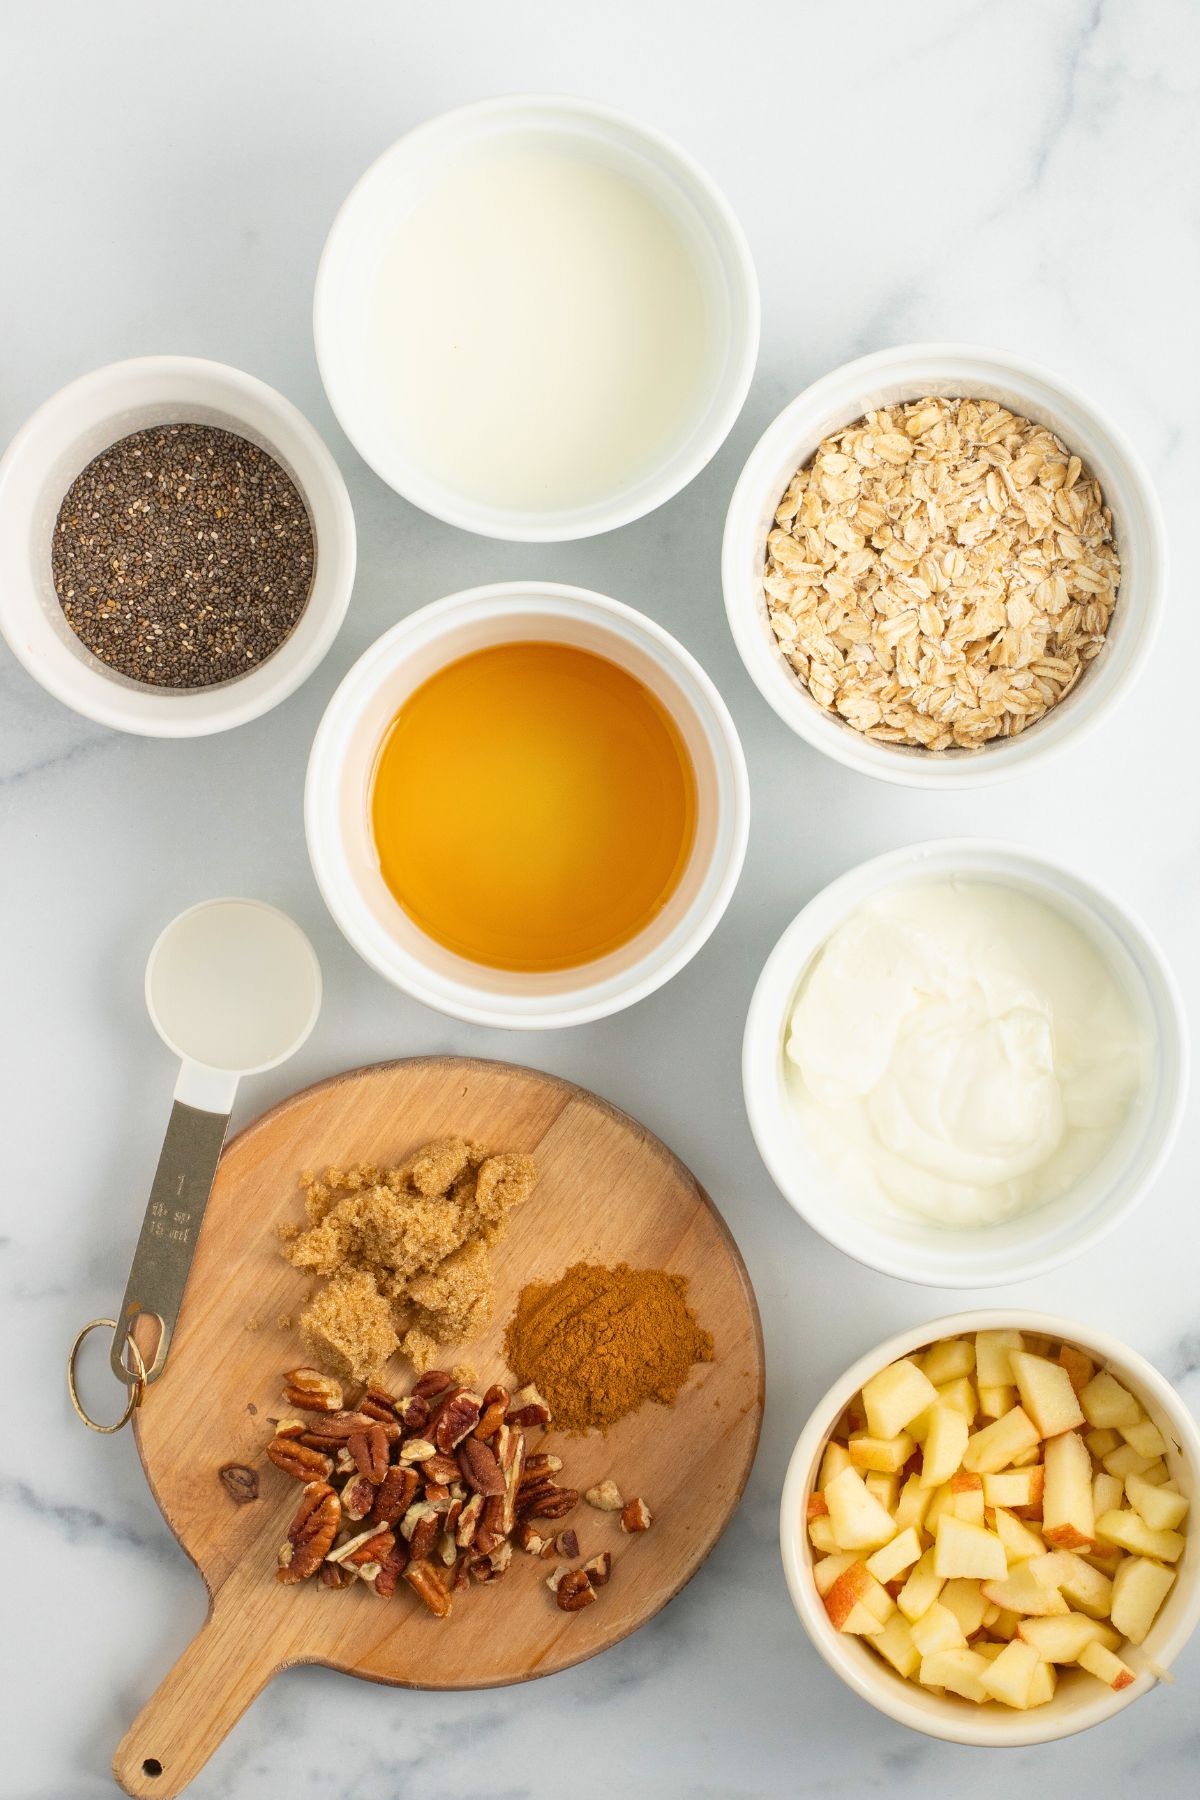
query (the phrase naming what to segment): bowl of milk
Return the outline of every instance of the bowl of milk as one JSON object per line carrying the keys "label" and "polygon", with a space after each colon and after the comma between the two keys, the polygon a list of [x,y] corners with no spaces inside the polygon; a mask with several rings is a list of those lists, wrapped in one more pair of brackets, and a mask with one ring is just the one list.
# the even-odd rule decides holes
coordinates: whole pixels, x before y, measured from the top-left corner
{"label": "bowl of milk", "polygon": [[316,356],[330,402],[349,439],[382,480],[423,510],[465,530],[519,541],[561,541],[593,535],[641,517],[677,493],[714,455],[740,411],[755,366],[759,333],[758,284],[746,239],[727,202],[705,173],[669,139],[611,110],[571,98],[522,96],[487,101],[436,117],[393,144],[362,176],[337,215],[321,257],[314,302]]}

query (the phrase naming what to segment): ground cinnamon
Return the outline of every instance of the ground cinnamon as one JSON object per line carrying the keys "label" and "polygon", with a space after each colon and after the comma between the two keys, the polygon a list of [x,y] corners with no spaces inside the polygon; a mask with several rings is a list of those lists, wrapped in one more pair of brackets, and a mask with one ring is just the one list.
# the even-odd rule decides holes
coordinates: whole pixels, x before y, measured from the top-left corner
{"label": "ground cinnamon", "polygon": [[575,1264],[553,1283],[526,1286],[505,1333],[506,1360],[522,1383],[533,1383],[549,1402],[556,1426],[569,1431],[604,1430],[648,1400],[671,1406],[694,1363],[713,1360],[713,1339],[698,1323],[686,1300],[687,1278],[660,1270]]}

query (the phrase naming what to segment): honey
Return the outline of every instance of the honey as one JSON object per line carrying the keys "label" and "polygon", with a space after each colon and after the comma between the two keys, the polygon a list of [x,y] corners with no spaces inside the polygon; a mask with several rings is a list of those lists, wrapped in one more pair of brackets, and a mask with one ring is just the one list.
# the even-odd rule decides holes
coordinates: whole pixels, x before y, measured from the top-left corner
{"label": "honey", "polygon": [[556,971],[588,963],[628,943],[666,907],[686,868],[696,833],[696,778],[680,729],[657,697],[629,671],[590,651],[554,642],[516,642],[484,648],[440,669],[410,695],[389,726],[377,756],[371,792],[371,823],[382,876],[411,921],[442,946],[476,963],[513,971]]}

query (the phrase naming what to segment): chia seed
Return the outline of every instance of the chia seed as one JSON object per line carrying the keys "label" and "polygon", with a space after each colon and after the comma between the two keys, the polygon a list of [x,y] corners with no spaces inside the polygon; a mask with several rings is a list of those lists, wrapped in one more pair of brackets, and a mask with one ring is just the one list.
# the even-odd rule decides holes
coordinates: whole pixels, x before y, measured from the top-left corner
{"label": "chia seed", "polygon": [[281,647],[302,615],[311,589],[315,558],[313,530],[303,499],[287,473],[262,449],[227,430],[196,424],[174,424],[139,431],[116,442],[89,463],[68,489],[57,516],[52,543],[52,573],[58,598],[71,631],[107,666],[143,684],[174,689],[205,688],[248,673]]}

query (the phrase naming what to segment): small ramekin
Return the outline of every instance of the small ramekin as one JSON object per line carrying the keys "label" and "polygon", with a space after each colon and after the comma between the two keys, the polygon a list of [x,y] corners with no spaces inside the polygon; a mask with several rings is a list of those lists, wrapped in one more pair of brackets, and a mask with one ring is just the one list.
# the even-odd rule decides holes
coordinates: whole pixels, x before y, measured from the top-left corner
{"label": "small ramekin", "polygon": [[824,1448],[846,1405],[871,1376],[890,1363],[945,1337],[983,1330],[1014,1328],[1074,1343],[1130,1389],[1171,1445],[1166,1458],[1171,1474],[1195,1506],[1200,1488],[1200,1432],[1180,1396],[1146,1359],[1119,1341],[1075,1321],[1035,1312],[989,1310],[965,1312],[902,1331],[862,1358],[825,1394],[803,1429],[788,1466],[781,1500],[780,1537],[785,1574],[794,1607],[819,1654],[855,1693],[889,1717],[927,1735],[962,1744],[995,1747],[1026,1746],[1064,1738],[1114,1716],[1151,1690],[1183,1649],[1200,1619],[1200,1537],[1193,1523],[1176,1580],[1142,1647],[1128,1646],[1120,1653],[1137,1677],[1127,1689],[1114,1693],[1084,1671],[1061,1670],[1057,1692],[1045,1705],[1022,1713],[991,1701],[978,1705],[933,1693],[899,1676],[857,1637],[835,1630],[814,1585],[812,1548],[806,1530],[806,1502],[816,1480]]}
{"label": "small ramekin", "polygon": [[[749,790],[745,761],[733,721],[711,680],[691,655],[657,623],[611,598],[582,589],[533,580],[475,588],[431,603],[397,624],[363,653],[334,694],[315,737],[306,782],[305,823],[311,863],[326,903],[343,933],[364,959],[396,986],[442,1012],[480,1025],[535,1030],[584,1023],[625,1009],[663,985],[695,955],[715,928],[733,894],[745,855],[749,818]],[[401,909],[383,880],[370,829],[369,796],[376,756],[390,721],[409,694],[440,667],[487,646],[518,641],[556,641],[589,650],[620,664],[643,682],[671,712],[691,756],[697,777],[698,815],[694,851],[677,889],[659,917],[626,946],[581,967],[541,974],[492,969],[457,956],[423,933]]]}
{"label": "small ramekin", "polygon": [[[1041,759],[1108,719],[1143,669],[1151,653],[1164,609],[1167,565],[1166,534],[1160,506],[1145,465],[1118,427],[1087,398],[1055,374],[1003,351],[946,343],[926,343],[885,349],[844,365],[814,383],[780,413],[756,444],[740,476],[728,510],[723,545],[723,585],[731,632],[752,679],[779,716],[812,747],[862,773],[904,785],[933,789],[956,789],[990,783],[1027,771]],[[769,622],[762,585],[766,541],[776,508],[794,472],[809,460],[823,438],[873,409],[905,403],[925,396],[989,398],[1051,428],[1096,474],[1112,512],[1123,575],[1104,650],[1064,701],[1022,733],[972,750],[934,752],[873,741],[816,703],[784,658]]]}
{"label": "small ramekin", "polygon": [[[980,839],[949,839],[906,847],[862,863],[821,890],[786,929],[764,966],[749,1008],[743,1046],[743,1083],[749,1122],[760,1153],[780,1192],[813,1229],[854,1259],[895,1277],[935,1287],[985,1287],[1030,1279],[1079,1255],[1115,1228],[1147,1193],[1174,1142],[1186,1100],[1189,1056],[1184,1009],[1178,987],[1157,946],[1142,925],[1113,896],[1064,865],[1015,845]],[[868,1218],[854,1211],[818,1155],[806,1146],[786,1089],[783,1055],[790,1015],[802,976],[831,934],[870,897],[897,886],[952,877],[1012,886],[1061,910],[1084,930],[1128,992],[1153,1047],[1153,1067],[1124,1129],[1095,1170],[1067,1195],[1003,1224],[971,1229],[943,1229],[917,1220]]]}
{"label": "small ramekin", "polygon": [[[439,115],[406,134],[381,155],[354,186],[335,219],[322,254],[314,299],[314,332],[318,364],[331,405],[350,441],[383,481],[424,511],[462,529],[500,539],[542,543],[578,539],[617,528],[654,510],[685,486],[715,455],[741,410],[756,365],[761,311],[756,274],[746,237],[726,198],[700,165],[668,137],[621,113],[585,100],[559,95],[516,95],[484,101]],[[558,139],[605,158],[645,183],[673,213],[694,245],[703,269],[719,337],[708,394],[659,466],[640,479],[575,507],[541,511],[490,506],[437,480],[397,443],[373,405],[375,389],[361,359],[366,332],[365,310],[382,246],[401,209],[409,207],[472,144],[533,136]]]}
{"label": "small ramekin", "polygon": [[[356,555],[355,521],[341,472],[317,433],[294,405],[259,379],[226,365],[191,357],[149,356],[104,366],[68,385],[41,406],[16,435],[0,463],[0,631],[28,672],[61,702],[101,724],[139,735],[178,738],[211,734],[243,724],[267,712],[297,689],[325,656],[343,620],[353,585]],[[126,435],[169,422],[216,426],[246,438],[271,455],[293,479],[308,508],[316,545],[314,580],[305,610],[287,641],[245,676],[206,688],[174,690],[137,683],[100,662],[71,631],[56,595],[51,568],[52,535],[59,507],[70,484],[92,458]]]}

